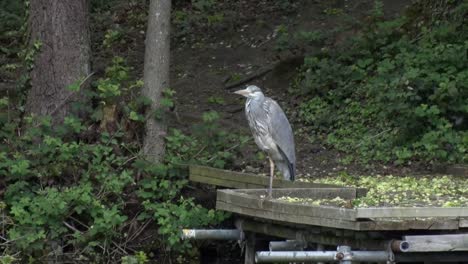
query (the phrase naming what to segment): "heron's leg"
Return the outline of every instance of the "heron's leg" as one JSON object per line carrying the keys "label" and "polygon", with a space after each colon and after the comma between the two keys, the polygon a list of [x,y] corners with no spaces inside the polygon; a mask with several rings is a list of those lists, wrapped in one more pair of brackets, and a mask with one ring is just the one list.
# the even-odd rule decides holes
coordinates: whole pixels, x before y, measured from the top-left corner
{"label": "heron's leg", "polygon": [[268,193],[268,198],[271,199],[272,197],[272,190],[274,175],[274,166],[275,166],[273,161],[269,156],[270,166],[270,177]]}

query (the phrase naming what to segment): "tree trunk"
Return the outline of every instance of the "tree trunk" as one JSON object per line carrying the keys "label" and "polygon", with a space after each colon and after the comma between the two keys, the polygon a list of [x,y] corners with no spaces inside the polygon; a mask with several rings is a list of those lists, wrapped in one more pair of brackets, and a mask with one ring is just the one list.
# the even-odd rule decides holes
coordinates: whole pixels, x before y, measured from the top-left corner
{"label": "tree trunk", "polygon": [[142,94],[152,100],[150,111],[150,116],[146,122],[143,146],[143,153],[147,159],[153,162],[160,162],[163,158],[165,148],[164,139],[166,126],[162,120],[155,120],[154,112],[161,106],[160,101],[162,96],[162,92],[165,88],[169,88],[169,68],[170,46],[170,24],[171,0],[151,0],[149,9],[148,22],[145,44],[144,77],[144,85]]}
{"label": "tree trunk", "polygon": [[90,41],[88,27],[88,0],[32,0],[30,4],[30,16],[31,38],[32,43],[40,43],[40,49],[34,59],[34,66],[31,72],[31,89],[28,94],[25,108],[27,113],[39,115],[52,115],[54,124],[60,122],[70,111],[72,101],[82,100],[82,93],[68,90],[68,86],[79,82],[90,74]]}

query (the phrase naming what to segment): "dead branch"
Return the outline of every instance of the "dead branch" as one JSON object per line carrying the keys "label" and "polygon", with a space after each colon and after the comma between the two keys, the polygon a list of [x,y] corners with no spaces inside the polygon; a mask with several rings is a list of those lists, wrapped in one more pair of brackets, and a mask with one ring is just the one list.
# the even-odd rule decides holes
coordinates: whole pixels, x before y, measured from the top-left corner
{"label": "dead branch", "polygon": [[250,81],[258,78],[261,77],[266,74],[273,70],[277,64],[278,63],[276,63],[265,67],[266,68],[261,69],[255,73],[252,74],[238,81],[231,83],[229,83],[225,85],[225,89],[231,89],[237,87]]}

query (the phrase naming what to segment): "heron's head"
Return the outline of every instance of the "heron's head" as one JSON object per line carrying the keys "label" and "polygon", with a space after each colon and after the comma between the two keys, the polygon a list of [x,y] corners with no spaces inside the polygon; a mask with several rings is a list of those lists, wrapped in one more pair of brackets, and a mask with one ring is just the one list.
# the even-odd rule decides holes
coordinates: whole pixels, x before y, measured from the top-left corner
{"label": "heron's head", "polygon": [[248,98],[255,98],[263,96],[263,94],[260,88],[254,85],[250,85],[245,88],[246,89],[235,91],[234,93],[244,96]]}

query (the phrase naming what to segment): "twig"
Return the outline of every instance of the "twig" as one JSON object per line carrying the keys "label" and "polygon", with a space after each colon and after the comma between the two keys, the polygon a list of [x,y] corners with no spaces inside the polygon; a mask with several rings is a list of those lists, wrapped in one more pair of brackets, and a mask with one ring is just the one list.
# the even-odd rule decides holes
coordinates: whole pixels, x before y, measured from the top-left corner
{"label": "twig", "polygon": [[128,159],[123,163],[122,164],[120,167],[124,166],[124,165],[133,160],[137,158],[138,158],[138,156],[134,156]]}
{"label": "twig", "polygon": [[260,77],[266,74],[274,69],[274,67],[278,64],[272,64],[260,70],[255,73],[240,80],[233,83],[232,83],[225,85],[224,89],[231,89],[246,83],[252,80]]}
{"label": "twig", "polygon": [[0,92],[6,92],[8,93],[10,91],[14,91],[16,88],[17,87],[13,84],[15,83],[0,82]]}
{"label": "twig", "polygon": [[205,145],[191,158],[196,158],[197,156],[203,152],[203,150],[205,150],[207,146]]}
{"label": "twig", "polygon": [[146,228],[152,220],[150,219],[148,219],[143,226],[136,231],[131,237],[129,237],[125,243],[125,245],[129,242],[133,241],[133,240],[141,234]]}
{"label": "twig", "polygon": [[68,217],[79,224],[88,229],[89,229],[89,226],[81,222],[81,221],[70,215],[69,217],[68,215]]}
{"label": "twig", "polygon": [[[386,130],[385,130],[379,133],[368,138],[366,139],[368,140],[372,139],[381,135],[382,134],[383,134],[393,129],[391,128]],[[354,147],[356,147],[356,148],[363,144],[363,141],[362,141]]]}
{"label": "twig", "polygon": [[258,48],[269,42],[275,38],[272,38],[274,37],[270,38],[260,43],[255,47]]}
{"label": "twig", "polygon": [[[244,141],[242,142],[241,142],[232,146],[229,148],[224,151],[227,152],[228,152],[238,147],[242,144],[246,143],[248,141]],[[214,159],[220,155],[216,154],[214,155],[208,160],[207,161],[207,162],[211,162]]]}
{"label": "twig", "polygon": [[[58,110],[64,106],[73,95],[75,95],[76,94],[72,92],[72,93],[63,100],[61,104],[56,107],[51,113],[49,113],[50,116],[54,115]],[[89,78],[95,74],[95,72],[91,72],[93,73],[88,74],[88,76],[87,76],[80,82],[79,87],[81,87]]]}
{"label": "twig", "polygon": [[[121,247],[121,246],[116,243],[117,242],[112,241],[112,244],[116,246],[116,247],[122,251],[122,253],[127,254],[128,254],[126,250]],[[133,251],[135,250],[129,249]]]}
{"label": "twig", "polygon": [[63,224],[67,227],[73,231],[77,232],[81,234],[83,234],[83,232],[77,229],[71,225],[69,224],[65,221],[63,221]]}

